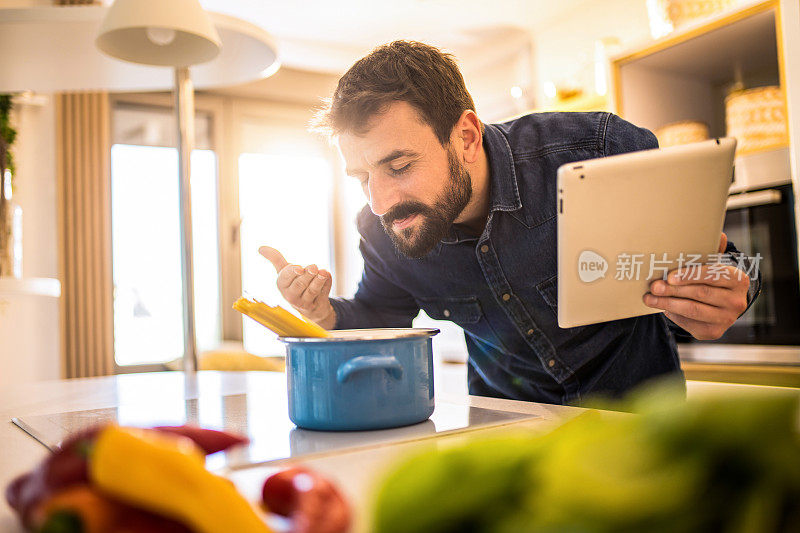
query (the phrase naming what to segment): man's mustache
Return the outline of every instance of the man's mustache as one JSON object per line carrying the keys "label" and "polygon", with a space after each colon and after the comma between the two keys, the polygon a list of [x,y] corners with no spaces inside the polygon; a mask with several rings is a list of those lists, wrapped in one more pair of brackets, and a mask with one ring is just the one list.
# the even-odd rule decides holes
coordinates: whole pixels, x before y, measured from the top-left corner
{"label": "man's mustache", "polygon": [[381,216],[381,221],[385,227],[390,227],[395,221],[402,220],[416,214],[425,214],[431,211],[430,207],[420,202],[404,202],[393,207],[385,214]]}

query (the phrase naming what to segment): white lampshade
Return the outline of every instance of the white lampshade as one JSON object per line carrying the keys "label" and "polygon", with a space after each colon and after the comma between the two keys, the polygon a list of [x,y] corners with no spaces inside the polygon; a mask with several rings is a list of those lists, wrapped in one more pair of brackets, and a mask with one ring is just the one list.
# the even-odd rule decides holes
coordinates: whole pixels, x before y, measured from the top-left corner
{"label": "white lampshade", "polygon": [[109,10],[101,26],[96,42],[98,48],[112,57],[140,64],[185,67],[209,61],[218,55],[222,43],[209,15],[203,10],[198,0],[116,0]]}

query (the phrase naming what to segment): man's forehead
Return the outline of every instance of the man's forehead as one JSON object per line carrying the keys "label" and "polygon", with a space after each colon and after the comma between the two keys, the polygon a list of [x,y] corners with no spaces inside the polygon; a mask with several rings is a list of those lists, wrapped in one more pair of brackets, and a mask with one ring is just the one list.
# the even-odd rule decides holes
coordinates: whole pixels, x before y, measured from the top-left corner
{"label": "man's forehead", "polygon": [[388,139],[363,138],[359,139],[350,139],[341,137],[338,144],[341,152],[349,165],[364,165],[375,166],[401,156],[419,154],[424,148],[425,143],[421,143],[412,137],[407,139],[400,138]]}
{"label": "man's forehead", "polygon": [[411,106],[404,102],[395,102],[371,119],[365,131],[359,132],[348,131],[342,133],[337,137],[336,142],[349,165],[376,164],[390,154],[394,152],[421,152],[433,140],[437,140],[431,126],[422,121],[417,111]]}

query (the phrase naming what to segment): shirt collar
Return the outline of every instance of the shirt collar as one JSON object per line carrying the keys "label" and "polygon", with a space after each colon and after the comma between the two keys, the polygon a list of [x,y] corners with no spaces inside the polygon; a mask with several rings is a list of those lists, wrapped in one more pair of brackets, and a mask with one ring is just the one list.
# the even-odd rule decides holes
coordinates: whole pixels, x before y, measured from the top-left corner
{"label": "shirt collar", "polygon": [[[487,123],[484,128],[483,143],[489,162],[490,196],[490,218],[493,211],[513,211],[522,209],[511,148],[506,138],[496,126]],[[451,227],[449,234],[442,239],[442,243],[453,244],[473,240],[478,240],[478,237],[468,236]]]}
{"label": "shirt collar", "polygon": [[506,138],[496,126],[486,123],[483,137],[484,145],[489,161],[490,183],[490,211],[514,211],[522,208],[511,148]]}

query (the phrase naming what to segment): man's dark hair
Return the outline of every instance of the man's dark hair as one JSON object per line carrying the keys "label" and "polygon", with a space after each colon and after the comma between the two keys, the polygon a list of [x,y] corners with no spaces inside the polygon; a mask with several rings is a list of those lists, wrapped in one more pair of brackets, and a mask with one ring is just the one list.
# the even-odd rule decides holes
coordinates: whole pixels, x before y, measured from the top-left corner
{"label": "man's dark hair", "polygon": [[424,122],[430,126],[443,146],[449,143],[452,129],[465,110],[475,110],[473,99],[467,90],[462,76],[452,56],[432,46],[420,42],[399,40],[380,46],[358,61],[342,76],[334,93],[327,106],[318,112],[312,125],[317,131],[322,131],[333,137],[345,131],[363,135],[368,129],[370,120],[395,101],[404,101],[415,108]]}

